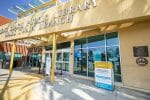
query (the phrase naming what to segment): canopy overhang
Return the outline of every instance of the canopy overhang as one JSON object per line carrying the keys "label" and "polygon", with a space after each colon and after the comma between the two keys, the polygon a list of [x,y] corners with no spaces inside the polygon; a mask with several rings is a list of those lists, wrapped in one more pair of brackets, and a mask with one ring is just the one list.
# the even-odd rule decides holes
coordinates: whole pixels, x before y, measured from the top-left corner
{"label": "canopy overhang", "polygon": [[[26,17],[22,18],[19,19],[8,24],[1,26],[0,27],[0,35],[1,39],[0,42],[14,41],[18,41],[19,43],[26,44],[29,46],[38,46],[42,45],[51,44],[52,42],[52,34],[54,33],[59,34],[55,36],[58,43],[59,42],[69,40],[73,37],[77,36],[69,33],[74,33],[78,34],[88,29],[95,29],[99,31],[100,32],[116,30],[122,28],[130,26],[137,22],[146,20],[150,20],[150,10],[147,8],[150,6],[150,2],[144,5],[143,3],[143,6],[148,9],[140,10],[140,12],[136,11],[140,9],[138,5],[138,4],[142,4],[141,1],[135,1],[138,3],[134,4],[133,0],[130,1],[126,0],[114,0],[110,2],[111,1],[91,0],[73,0],[67,3],[55,6],[44,11],[38,12]],[[64,34],[68,34],[69,35],[64,35]]]}

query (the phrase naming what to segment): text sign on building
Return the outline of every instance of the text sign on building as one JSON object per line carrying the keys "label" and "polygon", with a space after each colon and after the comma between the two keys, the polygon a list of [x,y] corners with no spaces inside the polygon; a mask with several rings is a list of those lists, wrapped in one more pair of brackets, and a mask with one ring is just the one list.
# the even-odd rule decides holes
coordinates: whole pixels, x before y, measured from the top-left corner
{"label": "text sign on building", "polygon": [[114,90],[114,78],[113,74],[112,63],[110,62],[95,62],[95,85],[98,87],[103,88],[109,90]]}
{"label": "text sign on building", "polygon": [[[51,9],[47,9],[46,11],[42,11],[38,13],[33,14],[33,15],[22,18],[18,20],[12,22],[1,28],[0,26],[0,35],[3,34],[5,39],[8,40],[11,38],[11,41],[14,38],[24,38],[26,37],[38,35],[38,31],[41,31],[40,34],[42,34],[42,32],[49,33],[53,30],[58,29],[55,27],[61,27],[61,25],[71,24],[73,22],[75,14],[80,13],[84,13],[89,10],[96,7],[96,0],[85,0],[82,2],[77,3],[79,4],[73,4],[73,5],[69,3],[64,7],[55,7]],[[45,31],[46,28],[47,29],[50,28],[51,30]],[[41,30],[45,30],[43,31]]]}
{"label": "text sign on building", "polygon": [[134,57],[149,57],[148,48],[148,46],[137,46],[133,47],[133,49]]}

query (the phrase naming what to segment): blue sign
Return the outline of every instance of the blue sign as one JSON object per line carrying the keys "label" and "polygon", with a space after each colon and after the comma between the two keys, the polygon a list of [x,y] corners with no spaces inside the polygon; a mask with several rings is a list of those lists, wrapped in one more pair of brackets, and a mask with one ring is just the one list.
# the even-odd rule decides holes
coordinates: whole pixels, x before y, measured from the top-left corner
{"label": "blue sign", "polygon": [[114,90],[113,80],[112,73],[112,69],[97,68],[95,68],[95,69],[95,85],[98,87],[103,88],[109,90]]}

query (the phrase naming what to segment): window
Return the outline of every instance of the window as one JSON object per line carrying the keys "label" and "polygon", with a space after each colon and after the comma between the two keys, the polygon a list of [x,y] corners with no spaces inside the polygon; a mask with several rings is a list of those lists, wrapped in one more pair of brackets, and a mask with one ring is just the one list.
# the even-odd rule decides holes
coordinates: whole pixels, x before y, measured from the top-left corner
{"label": "window", "polygon": [[99,48],[89,48],[88,51],[88,76],[93,77],[94,77],[94,70],[95,66],[94,68],[94,62],[97,61],[106,61],[105,52],[105,48],[103,47]]}
{"label": "window", "polygon": [[87,76],[87,50],[85,49],[78,49],[80,50],[75,50],[75,56],[74,61],[75,59],[74,63],[75,62],[74,72],[75,74],[79,74],[82,75]]}
{"label": "window", "polygon": [[87,40],[85,39],[87,38],[80,38],[82,39],[78,39],[74,41],[75,49],[84,48],[88,47],[86,45]]}
{"label": "window", "polygon": [[74,56],[74,73],[77,74],[83,75],[85,76],[94,77],[94,62],[97,61],[109,61],[113,63],[114,73],[115,81],[121,82],[121,74],[120,61],[119,44],[118,37],[118,33],[116,32],[112,32],[114,33],[110,33],[99,35],[94,36],[85,38],[78,39],[73,42],[75,42],[74,49],[75,47]]}
{"label": "window", "polygon": [[105,45],[110,46],[119,45],[118,38],[118,33],[116,32],[112,32],[114,33],[107,33],[106,36],[106,42],[107,44]]}
{"label": "window", "polygon": [[98,35],[96,36],[89,37],[87,38],[88,40],[87,46],[89,47],[92,47],[105,46],[105,44],[104,35]]}

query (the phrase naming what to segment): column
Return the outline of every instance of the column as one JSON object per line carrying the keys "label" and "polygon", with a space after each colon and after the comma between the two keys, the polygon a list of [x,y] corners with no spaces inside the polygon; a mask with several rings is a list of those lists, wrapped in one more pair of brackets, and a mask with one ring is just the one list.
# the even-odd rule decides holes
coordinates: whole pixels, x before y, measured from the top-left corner
{"label": "column", "polygon": [[74,40],[71,41],[70,50],[70,60],[69,58],[70,62],[70,66],[69,70],[71,75],[73,75],[73,73],[74,69],[73,71],[74,65]]}
{"label": "column", "polygon": [[41,66],[41,70],[42,68],[44,73],[44,69],[45,57],[45,47],[43,45],[42,50],[42,57]]}
{"label": "column", "polygon": [[51,71],[50,75],[52,75],[50,77],[51,83],[54,83],[54,76],[55,72],[56,60],[56,33],[53,33],[53,44],[52,48],[53,46],[52,53],[52,62]]}
{"label": "column", "polygon": [[12,73],[13,67],[14,55],[16,48],[16,41],[13,41],[13,43],[11,51],[11,57],[9,69],[10,75]]}

